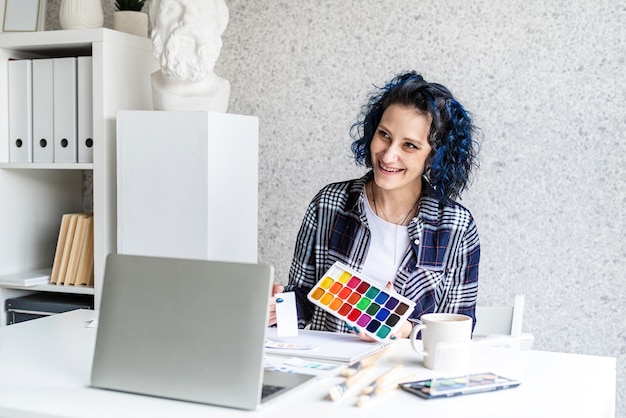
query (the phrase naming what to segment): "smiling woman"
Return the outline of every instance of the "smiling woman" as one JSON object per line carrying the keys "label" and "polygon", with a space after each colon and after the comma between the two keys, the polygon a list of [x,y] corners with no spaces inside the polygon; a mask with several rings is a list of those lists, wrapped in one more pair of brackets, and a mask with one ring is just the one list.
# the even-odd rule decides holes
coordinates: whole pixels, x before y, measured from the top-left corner
{"label": "smiling woman", "polygon": [[474,318],[477,294],[480,247],[476,226],[470,211],[454,201],[467,186],[472,171],[476,166],[477,143],[474,139],[476,129],[468,113],[445,86],[425,81],[419,74],[411,71],[398,75],[373,93],[351,130],[355,162],[370,169],[363,177],[327,185],[314,198],[307,210],[298,235],[288,283],[284,290],[296,292],[300,325],[319,330],[363,333],[308,301],[306,296],[335,262],[340,262],[415,303],[415,308],[394,337],[408,337],[414,324],[419,323],[423,314],[434,312],[460,313]]}
{"label": "smiling woman", "polygon": [[44,30],[46,0],[0,0],[0,8],[3,12],[2,31],[6,32],[15,31],[39,31]]}

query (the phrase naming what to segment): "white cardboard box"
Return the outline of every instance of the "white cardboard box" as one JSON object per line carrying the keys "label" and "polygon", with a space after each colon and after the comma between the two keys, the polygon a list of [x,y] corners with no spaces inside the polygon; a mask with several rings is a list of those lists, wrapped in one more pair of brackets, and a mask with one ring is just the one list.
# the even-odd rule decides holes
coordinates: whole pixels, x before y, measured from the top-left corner
{"label": "white cardboard box", "polygon": [[128,254],[257,263],[258,255],[258,117],[199,111],[119,111],[117,117],[117,197],[118,201],[117,244],[118,253]]}

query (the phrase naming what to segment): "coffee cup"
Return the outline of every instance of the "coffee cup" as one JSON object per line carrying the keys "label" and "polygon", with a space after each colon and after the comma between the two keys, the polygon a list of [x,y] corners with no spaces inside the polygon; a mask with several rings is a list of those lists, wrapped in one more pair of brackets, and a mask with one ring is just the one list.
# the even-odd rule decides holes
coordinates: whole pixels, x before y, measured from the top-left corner
{"label": "coffee cup", "polygon": [[[421,324],[413,327],[410,337],[411,346],[415,351],[423,356],[423,365],[427,368],[438,371],[466,373],[469,366],[469,345],[471,338],[473,319],[467,315],[447,313],[431,313],[421,316]],[[420,330],[422,334],[422,348],[417,345],[416,335]]]}

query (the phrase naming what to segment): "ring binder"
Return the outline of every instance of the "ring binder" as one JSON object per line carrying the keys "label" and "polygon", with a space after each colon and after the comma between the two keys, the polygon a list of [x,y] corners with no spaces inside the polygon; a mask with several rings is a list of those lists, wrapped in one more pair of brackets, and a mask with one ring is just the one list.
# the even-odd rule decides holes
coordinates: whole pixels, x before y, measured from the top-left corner
{"label": "ring binder", "polygon": [[32,162],[32,61],[28,59],[8,60],[8,85],[9,119],[9,135],[10,139],[9,158],[10,162]]}

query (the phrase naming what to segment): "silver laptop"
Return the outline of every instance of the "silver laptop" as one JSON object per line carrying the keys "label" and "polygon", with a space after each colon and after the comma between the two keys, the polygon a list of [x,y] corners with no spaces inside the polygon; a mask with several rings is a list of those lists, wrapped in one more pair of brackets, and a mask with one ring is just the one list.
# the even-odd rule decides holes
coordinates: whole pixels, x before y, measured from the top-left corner
{"label": "silver laptop", "polygon": [[165,258],[111,254],[107,257],[90,386],[100,388],[243,409],[256,409],[265,401],[276,397],[314,378],[310,375],[266,371],[263,366],[264,340],[274,269],[268,265]]}

